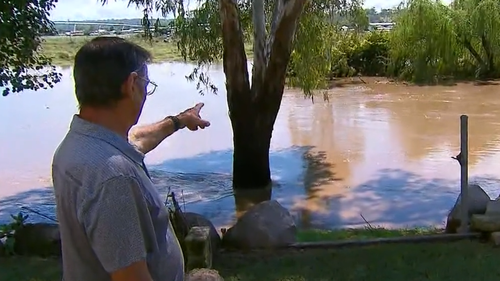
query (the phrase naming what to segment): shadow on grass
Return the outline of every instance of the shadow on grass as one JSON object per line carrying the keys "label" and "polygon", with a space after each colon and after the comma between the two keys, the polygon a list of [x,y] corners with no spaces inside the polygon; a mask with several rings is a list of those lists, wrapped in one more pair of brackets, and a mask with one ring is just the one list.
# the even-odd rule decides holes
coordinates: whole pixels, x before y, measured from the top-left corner
{"label": "shadow on grass", "polygon": [[220,259],[215,262],[215,267],[227,281],[248,281],[261,280],[288,281],[339,280],[380,281],[423,280],[442,281],[497,280],[500,275],[500,270],[497,265],[497,250],[490,246],[471,241],[463,241],[450,243],[418,244],[381,245],[359,248],[348,248],[333,250],[311,250],[281,253],[269,253],[257,255],[248,253],[223,255]]}
{"label": "shadow on grass", "polygon": [[60,261],[55,259],[46,259],[31,257],[24,257],[18,256],[16,257],[0,257],[0,281],[57,281],[62,280],[61,265]]}

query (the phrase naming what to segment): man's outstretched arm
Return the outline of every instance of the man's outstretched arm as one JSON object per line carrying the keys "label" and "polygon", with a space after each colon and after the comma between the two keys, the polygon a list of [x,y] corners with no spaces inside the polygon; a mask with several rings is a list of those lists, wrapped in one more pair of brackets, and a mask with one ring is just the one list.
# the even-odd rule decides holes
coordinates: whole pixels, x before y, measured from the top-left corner
{"label": "man's outstretched arm", "polygon": [[[173,118],[166,118],[158,122],[152,124],[135,126],[130,130],[129,135],[129,142],[135,146],[138,150],[145,154],[149,152],[155,148],[166,138],[182,127],[179,123],[179,128],[176,128]],[[180,124],[182,119],[179,116],[173,117],[178,119]]]}
{"label": "man's outstretched arm", "polygon": [[194,131],[199,128],[203,129],[211,125],[209,122],[201,119],[200,112],[204,104],[200,103],[188,109],[176,116],[172,117],[168,117],[158,122],[147,125],[134,126],[129,133],[129,142],[133,144],[140,151],[145,154],[157,147],[163,140],[178,130],[186,127],[191,130]]}

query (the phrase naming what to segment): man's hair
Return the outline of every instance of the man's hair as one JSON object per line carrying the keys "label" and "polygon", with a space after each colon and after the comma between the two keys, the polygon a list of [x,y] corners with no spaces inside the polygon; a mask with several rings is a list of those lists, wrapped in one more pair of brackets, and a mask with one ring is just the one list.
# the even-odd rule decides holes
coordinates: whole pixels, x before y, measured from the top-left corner
{"label": "man's hair", "polygon": [[76,97],[80,106],[108,107],[113,105],[123,98],[121,87],[131,72],[136,71],[141,72],[145,69],[145,64],[151,61],[151,54],[145,49],[120,37],[97,37],[88,42],[79,49],[75,56],[73,74],[74,76]]}

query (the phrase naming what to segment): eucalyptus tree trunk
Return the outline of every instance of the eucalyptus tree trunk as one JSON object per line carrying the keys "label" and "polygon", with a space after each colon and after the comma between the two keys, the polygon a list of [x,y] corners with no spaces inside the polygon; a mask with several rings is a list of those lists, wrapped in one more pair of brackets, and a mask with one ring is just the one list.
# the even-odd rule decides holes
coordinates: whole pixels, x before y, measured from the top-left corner
{"label": "eucalyptus tree trunk", "polygon": [[233,188],[247,189],[266,188],[271,182],[271,177],[269,161],[269,152],[273,128],[281,103],[285,82],[285,76],[292,49],[292,45],[299,18],[303,10],[307,0],[277,0],[272,19],[270,33],[266,35],[264,7],[264,0],[252,0],[252,17],[254,29],[254,57],[251,84],[250,82],[244,45],[243,31],[240,24],[236,0],[219,0],[223,39],[223,67],[226,78],[226,85],[229,113],[233,131],[234,152],[233,157]]}

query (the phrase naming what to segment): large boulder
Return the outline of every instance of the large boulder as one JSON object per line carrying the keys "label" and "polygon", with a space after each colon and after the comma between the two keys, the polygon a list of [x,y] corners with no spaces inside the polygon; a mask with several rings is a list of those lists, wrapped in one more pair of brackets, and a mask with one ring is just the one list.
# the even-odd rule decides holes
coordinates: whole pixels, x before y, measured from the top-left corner
{"label": "large boulder", "polygon": [[487,215],[500,214],[500,200],[498,197],[496,200],[492,200],[488,202],[487,208],[485,214]]}
{"label": "large boulder", "polygon": [[215,253],[219,248],[221,243],[221,239],[215,227],[211,221],[205,217],[199,214],[190,212],[185,212],[184,215],[185,220],[188,227],[188,229],[190,229],[194,227],[209,227],[210,231],[209,232],[211,244],[212,251]]}
{"label": "large boulder", "polygon": [[15,232],[14,237],[15,241],[14,248],[14,253],[21,255],[29,255],[46,257],[51,256],[61,256],[61,242],[59,228],[57,224],[40,223],[38,224],[25,224]]}
{"label": "large boulder", "polygon": [[[468,191],[469,195],[469,213],[468,211],[469,220],[473,215],[480,214],[485,214],[488,204],[491,200],[489,196],[479,185],[475,184],[471,184]],[[448,214],[445,231],[447,233],[456,233],[461,225],[460,211],[461,213],[461,195],[459,195],[453,207]]]}
{"label": "large boulder", "polygon": [[268,248],[274,248],[288,245],[296,242],[296,235],[297,229],[293,218],[287,209],[281,206],[276,200],[262,202],[253,206],[245,214],[240,217],[235,225],[227,230],[222,239],[223,246],[228,248],[245,249]]}

